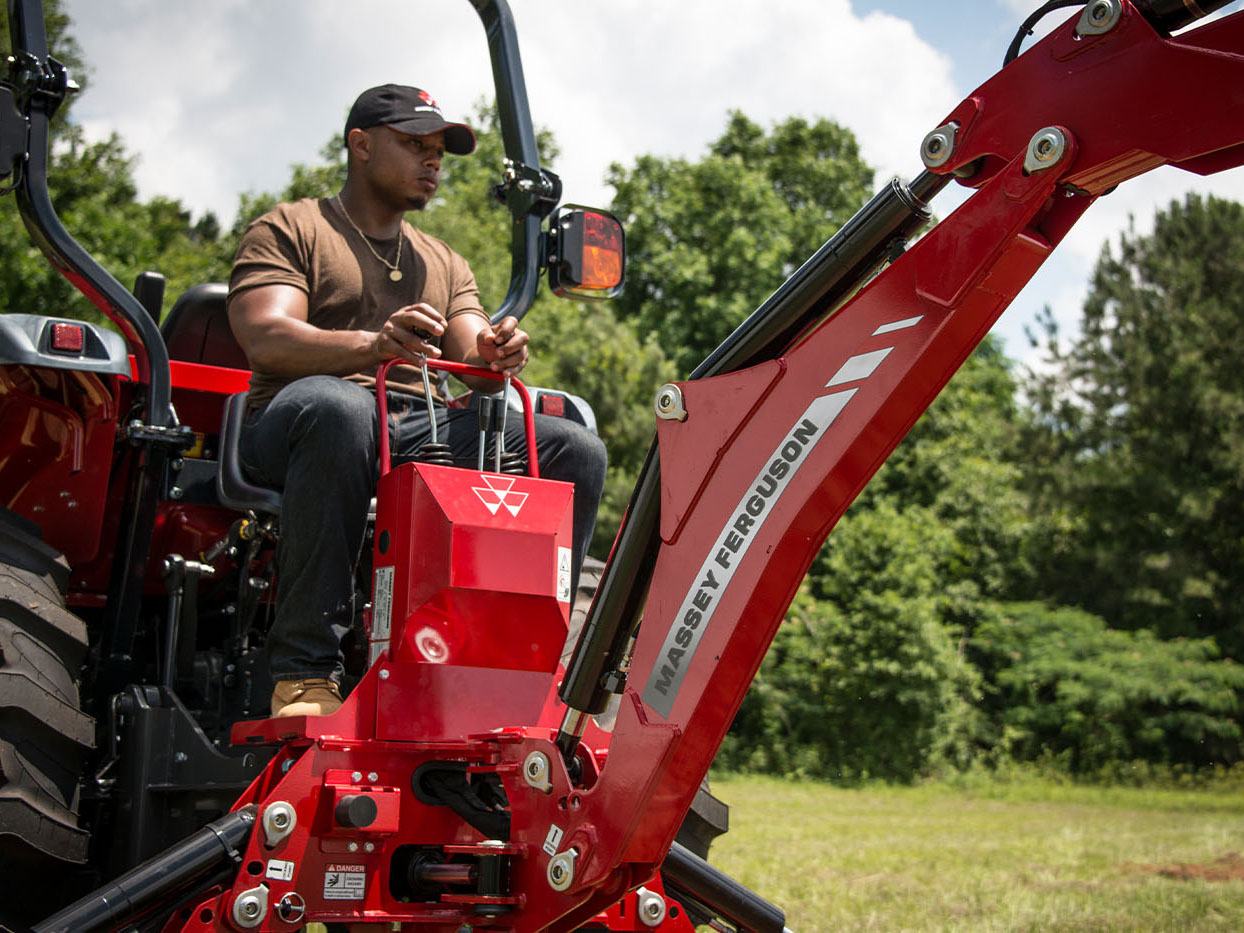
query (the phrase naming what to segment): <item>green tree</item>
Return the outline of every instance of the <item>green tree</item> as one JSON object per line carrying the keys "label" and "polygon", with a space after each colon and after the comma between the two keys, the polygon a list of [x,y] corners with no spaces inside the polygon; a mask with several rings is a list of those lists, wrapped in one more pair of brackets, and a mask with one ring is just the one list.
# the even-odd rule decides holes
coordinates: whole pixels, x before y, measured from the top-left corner
{"label": "green tree", "polygon": [[613,207],[626,224],[629,259],[626,291],[616,302],[619,317],[635,322],[641,334],[656,334],[681,375],[687,374],[790,274],[850,217],[871,191],[873,172],[861,159],[852,133],[831,121],[791,118],[766,131],[736,111],[707,156],[698,161],[641,156],[633,167],[611,166],[609,180],[616,190]]}
{"label": "green tree", "polygon": [[785,773],[799,772],[847,782],[871,777],[909,782],[941,765],[965,761],[977,729],[972,704],[978,689],[976,674],[960,655],[955,634],[941,621],[939,565],[954,546],[953,534],[926,509],[914,506],[901,511],[885,500],[875,507],[856,511],[842,520],[829,541],[822,574],[810,580],[777,637],[723,747],[722,762],[728,766]]}
{"label": "green tree", "polygon": [[[927,508],[954,537],[938,570],[947,597],[969,602],[981,598],[1008,598],[1025,589],[1032,574],[1028,559],[1032,529],[1028,499],[1022,488],[1023,472],[1019,447],[1021,425],[1012,366],[996,339],[988,335],[893,453],[860,498],[860,509],[886,499],[901,509],[913,507]],[[948,611],[946,622],[965,622]]]}
{"label": "green tree", "polygon": [[[68,125],[61,133],[49,172],[51,198],[65,227],[104,268],[128,288],[140,272],[152,270],[166,275],[168,295],[175,296],[190,285],[220,277],[220,266],[213,242],[204,240],[216,222],[210,215],[192,225],[190,213],[174,200],[158,197],[146,202],[139,200],[133,177],[133,163],[116,134],[98,142],[86,142],[79,127]],[[0,201],[0,287],[8,310],[102,320],[100,313],[50,265],[29,239],[12,197]]]}
{"label": "green tree", "polygon": [[1239,720],[1244,669],[1234,662],[1218,660],[1219,652],[1212,639],[1159,640],[1151,632],[1110,630],[1102,619],[1079,610],[1019,602],[1001,607],[979,626],[970,643],[970,655],[988,680],[986,707],[1000,743],[1018,759],[1053,758],[1073,772],[1088,773],[1134,761],[1189,765],[1233,764],[1244,757],[1244,737]]}
{"label": "green tree", "polygon": [[1118,628],[1148,628],[1166,636],[1214,635],[1228,655],[1239,658],[1244,650],[1240,605],[1244,605],[1244,380],[1236,338],[1244,315],[1244,205],[1192,195],[1160,212],[1151,235],[1123,234],[1117,248],[1106,247],[1097,263],[1079,334],[1065,349],[1046,317],[1046,367],[1028,381],[1033,419],[1025,440],[1033,467],[1027,476],[1043,526],[1039,556],[1042,594],[1098,612]]}
{"label": "green tree", "polygon": [[[220,267],[213,247],[219,225],[210,213],[192,224],[190,213],[174,200],[159,197],[140,202],[133,176],[133,160],[117,135],[91,143],[71,118],[72,94],[58,111],[52,126],[53,145],[48,175],[52,201],[66,228],[97,261],[124,285],[129,286],[141,271],[160,271],[168,280],[168,293],[173,297],[192,284],[218,277]],[[50,266],[29,239],[13,198],[0,199],[0,288],[7,310],[103,320],[99,312]],[[65,64],[84,91],[90,84],[80,48],[70,32],[72,23],[59,0],[43,0],[50,53]],[[5,54],[10,53],[7,6],[0,10],[0,38]]]}

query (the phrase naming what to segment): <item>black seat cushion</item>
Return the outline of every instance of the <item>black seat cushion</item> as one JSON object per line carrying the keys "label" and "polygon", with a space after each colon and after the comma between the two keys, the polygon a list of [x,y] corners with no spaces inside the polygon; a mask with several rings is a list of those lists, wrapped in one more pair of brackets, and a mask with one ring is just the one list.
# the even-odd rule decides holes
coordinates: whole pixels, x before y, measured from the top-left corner
{"label": "black seat cushion", "polygon": [[249,364],[230,327],[226,308],[227,286],[222,283],[208,283],[191,287],[177,299],[160,327],[171,359],[236,369],[250,369]]}
{"label": "black seat cushion", "polygon": [[217,476],[217,495],[222,504],[240,511],[251,511],[279,515],[281,507],[281,495],[279,491],[257,485],[245,476],[238,454],[238,443],[246,411],[247,393],[239,393],[229,396],[225,401],[220,438],[219,469]]}

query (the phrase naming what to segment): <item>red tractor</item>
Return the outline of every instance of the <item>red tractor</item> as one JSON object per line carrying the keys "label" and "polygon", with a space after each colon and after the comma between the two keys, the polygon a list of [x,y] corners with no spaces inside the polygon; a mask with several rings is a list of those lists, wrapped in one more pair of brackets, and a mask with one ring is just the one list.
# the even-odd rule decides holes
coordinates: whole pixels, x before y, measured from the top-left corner
{"label": "red tractor", "polygon": [[[1223,2],[1094,0],[967,98],[923,141],[924,174],[886,186],[688,377],[656,392],[656,437],[571,657],[561,656],[570,610],[567,557],[570,489],[540,478],[534,451],[464,469],[440,462],[382,463],[351,691],[342,710],[328,717],[258,719],[269,694],[260,662],[281,493],[252,485],[236,463],[237,415],[248,372],[227,327],[220,286],[192,288],[159,324],[159,277],[142,277],[131,294],[99,267],[60,225],[46,193],[48,121],[72,84],[48,52],[38,0],[9,0],[15,59],[0,95],[0,172],[13,176],[22,213],[41,250],[121,331],[34,314],[0,316],[2,605],[0,623],[0,837],[7,879],[38,871],[40,900],[4,895],[3,909],[50,916],[34,929],[298,930],[311,921],[364,929],[691,929],[693,923],[780,932],[783,913],[697,856],[714,823],[700,784],[803,575],[834,523],[1038,267],[1098,196],[1164,163],[1206,175],[1244,164],[1244,13],[1172,35]],[[499,315],[526,311],[545,267],[557,289],[608,293],[620,283],[621,231],[600,211],[555,211],[560,185],[537,161],[511,18],[504,0],[472,0],[488,31],[509,163],[501,190],[514,218],[514,278]],[[918,240],[932,198],[951,181],[976,189],[968,202]],[[526,418],[538,405],[575,412],[574,400],[514,387]],[[46,894],[49,863],[63,867],[67,891]],[[65,906],[83,880],[104,886]]]}

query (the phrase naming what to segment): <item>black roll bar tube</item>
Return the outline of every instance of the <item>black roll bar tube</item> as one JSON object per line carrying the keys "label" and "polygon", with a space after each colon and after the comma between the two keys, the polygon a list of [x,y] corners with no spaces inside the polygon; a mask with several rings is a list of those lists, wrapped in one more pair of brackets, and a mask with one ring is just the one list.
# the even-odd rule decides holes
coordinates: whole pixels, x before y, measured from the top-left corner
{"label": "black roll bar tube", "polygon": [[31,237],[51,265],[96,306],[119,328],[136,360],[138,382],[147,386],[146,425],[157,429],[171,427],[176,423],[171,406],[171,379],[168,352],[156,324],[133,295],[90,256],[63,226],[51,202],[47,180],[50,119],[72,86],[62,65],[49,57],[41,0],[7,0],[12,47],[20,68],[25,66],[27,79],[15,90],[20,108],[29,121],[29,150],[20,168],[20,179],[16,194],[19,211]]}
{"label": "black roll bar tube", "polygon": [[513,16],[506,0],[470,0],[484,26],[488,41],[504,148],[507,160],[505,176],[500,190],[513,218],[511,247],[512,269],[509,289],[500,307],[490,318],[495,324],[505,316],[523,317],[534,300],[542,267],[541,220],[556,206],[561,194],[561,181],[552,173],[541,169],[535,131],[533,126]]}

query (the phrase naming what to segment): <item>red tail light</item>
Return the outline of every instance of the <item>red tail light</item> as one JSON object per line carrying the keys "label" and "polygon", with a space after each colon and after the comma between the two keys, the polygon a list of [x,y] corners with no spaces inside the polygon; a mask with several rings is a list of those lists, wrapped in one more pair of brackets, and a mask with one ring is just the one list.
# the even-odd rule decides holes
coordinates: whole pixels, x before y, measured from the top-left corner
{"label": "red tail light", "polygon": [[83,351],[85,343],[85,330],[82,325],[69,323],[53,323],[51,327],[50,344],[50,349],[57,352],[79,354]]}

